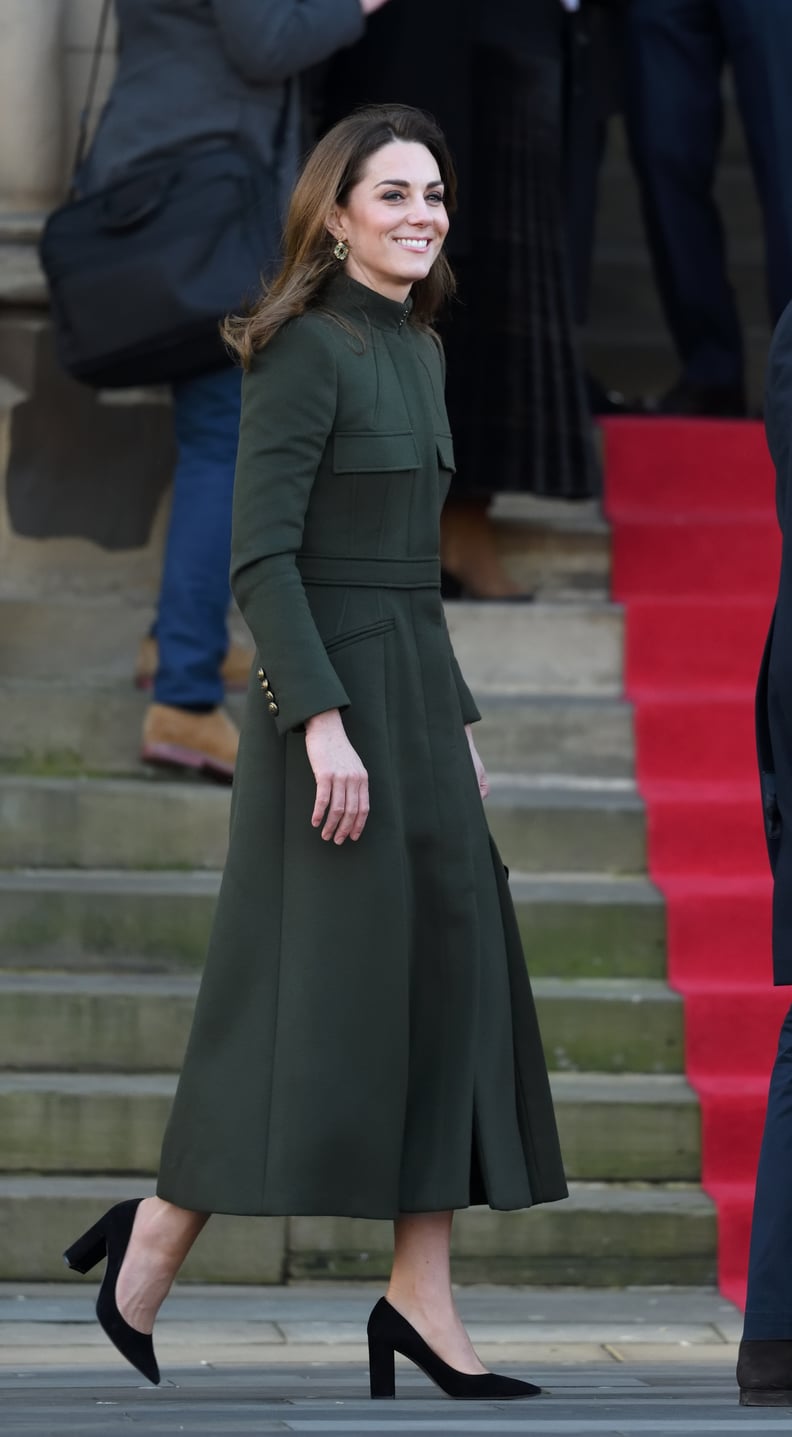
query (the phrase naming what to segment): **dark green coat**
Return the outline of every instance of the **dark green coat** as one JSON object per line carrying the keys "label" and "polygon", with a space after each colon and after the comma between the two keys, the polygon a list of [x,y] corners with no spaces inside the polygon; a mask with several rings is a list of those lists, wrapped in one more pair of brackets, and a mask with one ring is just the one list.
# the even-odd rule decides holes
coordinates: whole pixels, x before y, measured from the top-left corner
{"label": "dark green coat", "polygon": [[[442,357],[436,341],[409,320],[409,309],[339,275],[324,300],[345,323],[318,308],[289,323],[259,356],[245,383],[235,497],[232,585],[256,643],[266,683],[252,677],[232,799],[230,848],[194,1025],[162,1155],[159,1195],[187,1208],[238,1213],[343,1215],[389,1218],[401,1212],[455,1209],[480,1201],[505,1210],[561,1197],[566,1191],[539,1032],[503,867],[491,843],[463,725],[479,716],[452,655],[439,593],[438,520],[454,462],[443,397]],[[370,776],[371,814],[359,843],[326,844],[310,823],[315,791],[301,726],[310,715],[337,706]]]}

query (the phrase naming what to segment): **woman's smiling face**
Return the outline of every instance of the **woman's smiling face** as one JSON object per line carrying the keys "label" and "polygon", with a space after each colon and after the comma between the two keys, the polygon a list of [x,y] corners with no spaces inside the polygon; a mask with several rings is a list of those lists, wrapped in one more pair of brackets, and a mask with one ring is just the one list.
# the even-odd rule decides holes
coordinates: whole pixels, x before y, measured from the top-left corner
{"label": "woman's smiling face", "polygon": [[444,189],[437,163],[429,150],[420,143],[393,141],[371,156],[360,180],[350,192],[346,204],[335,208],[327,224],[335,238],[342,238],[350,248],[345,267],[349,276],[391,299],[404,302],[413,283],[427,276],[440,251],[450,224],[443,200]]}

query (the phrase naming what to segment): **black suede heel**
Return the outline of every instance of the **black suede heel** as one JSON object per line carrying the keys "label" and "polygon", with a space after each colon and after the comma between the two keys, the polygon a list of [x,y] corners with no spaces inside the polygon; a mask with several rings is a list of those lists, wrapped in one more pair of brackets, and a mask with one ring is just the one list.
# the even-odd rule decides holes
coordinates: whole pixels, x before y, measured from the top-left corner
{"label": "black suede heel", "polygon": [[458,1372],[437,1356],[406,1319],[383,1298],[377,1304],[370,1315],[367,1331],[368,1335],[371,1397],[375,1399],[395,1398],[395,1352],[405,1356],[424,1372],[447,1395],[455,1399],[478,1400],[507,1400],[540,1395],[541,1388],[528,1382],[490,1373],[477,1375]]}
{"label": "black suede heel", "polygon": [[151,1336],[137,1331],[124,1320],[117,1308],[115,1293],[117,1279],[129,1242],[137,1210],[141,1199],[124,1202],[113,1207],[90,1229],[65,1251],[64,1260],[73,1270],[86,1274],[106,1256],[107,1265],[96,1303],[96,1314],[100,1325],[122,1356],[155,1386],[161,1382]]}

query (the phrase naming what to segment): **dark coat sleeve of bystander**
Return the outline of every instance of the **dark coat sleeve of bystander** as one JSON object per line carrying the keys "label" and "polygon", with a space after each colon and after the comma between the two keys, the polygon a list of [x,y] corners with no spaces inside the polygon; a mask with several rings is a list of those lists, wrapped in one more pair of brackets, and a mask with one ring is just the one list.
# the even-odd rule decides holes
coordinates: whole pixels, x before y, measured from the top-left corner
{"label": "dark coat sleeve of bystander", "polygon": [[756,699],[756,734],[765,831],[774,881],[773,920],[774,981],[778,984],[792,984],[792,481],[792,303],[784,312],[776,328],[769,357],[765,402],[766,436],[777,474],[776,497],[778,518],[782,534],[782,554],[778,594],[760,670]]}

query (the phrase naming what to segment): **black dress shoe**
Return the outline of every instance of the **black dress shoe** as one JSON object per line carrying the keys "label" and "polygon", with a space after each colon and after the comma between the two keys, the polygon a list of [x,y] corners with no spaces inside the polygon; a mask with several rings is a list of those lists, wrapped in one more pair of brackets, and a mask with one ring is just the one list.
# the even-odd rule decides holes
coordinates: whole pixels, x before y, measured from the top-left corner
{"label": "black dress shoe", "polygon": [[792,1340],[744,1340],[740,1344],[737,1367],[737,1379],[740,1390],[739,1405],[773,1407],[792,1406]]}
{"label": "black dress shoe", "polygon": [[370,1316],[367,1329],[369,1350],[371,1398],[395,1398],[395,1371],[394,1354],[398,1352],[414,1363],[447,1395],[453,1398],[473,1400],[508,1400],[539,1395],[541,1390],[538,1386],[521,1380],[489,1373],[479,1375],[462,1373],[451,1367],[438,1357],[407,1320],[383,1298],[377,1303]]}
{"label": "black dress shoe", "polygon": [[726,418],[744,418],[748,412],[744,388],[740,385],[726,386],[700,386],[681,378],[673,387],[653,403],[649,400],[646,407],[648,412],[664,416]]}
{"label": "black dress shoe", "polygon": [[600,380],[587,371],[584,380],[590,413],[596,417],[609,417],[632,414],[639,411],[642,407],[629,402],[622,392],[613,388],[607,389]]}
{"label": "black dress shoe", "polygon": [[116,1302],[116,1283],[129,1242],[140,1199],[119,1203],[111,1209],[64,1253],[64,1260],[73,1270],[86,1274],[106,1257],[107,1265],[96,1303],[96,1315],[104,1331],[121,1355],[155,1386],[160,1383],[160,1374],[154,1351],[152,1337],[131,1327],[120,1314]]}

